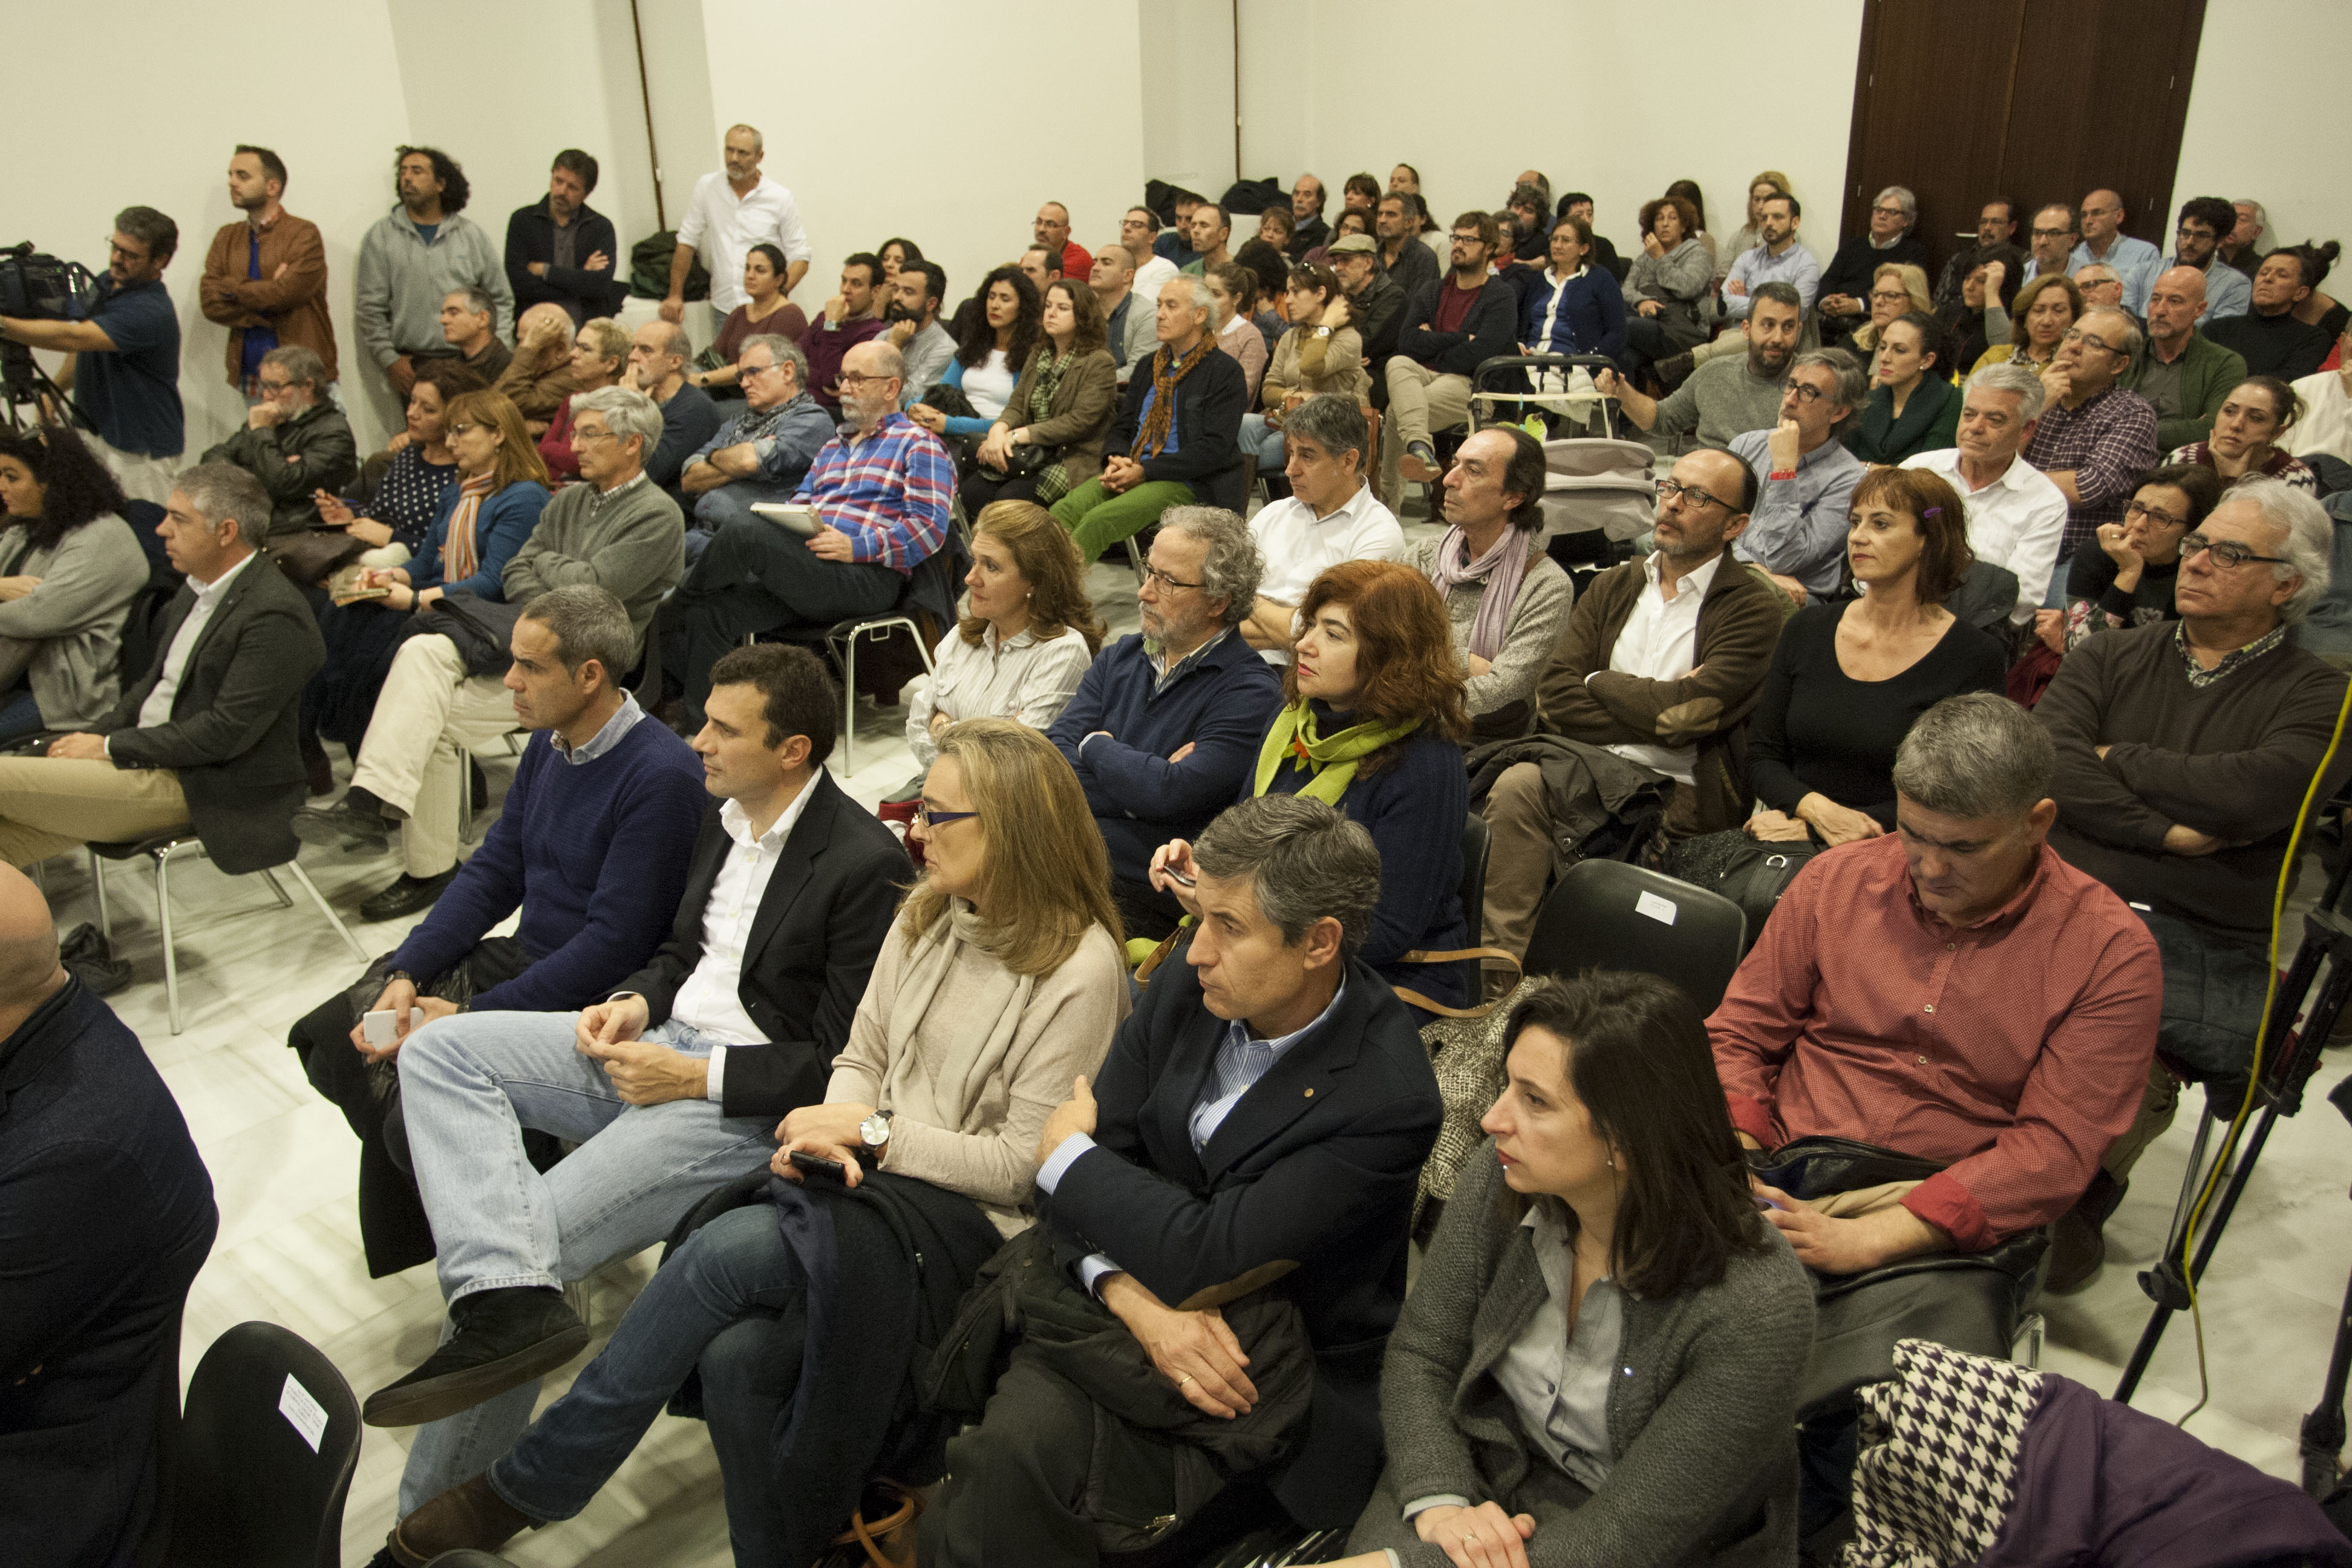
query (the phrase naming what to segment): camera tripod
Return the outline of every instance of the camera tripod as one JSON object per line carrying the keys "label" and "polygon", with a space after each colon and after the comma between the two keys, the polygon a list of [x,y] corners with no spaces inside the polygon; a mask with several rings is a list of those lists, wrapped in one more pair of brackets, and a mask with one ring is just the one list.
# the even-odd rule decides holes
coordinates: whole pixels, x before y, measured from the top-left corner
{"label": "camera tripod", "polygon": [[69,395],[39,366],[28,346],[10,341],[0,341],[0,421],[14,434],[27,435],[45,424],[62,423],[86,430],[89,428]]}
{"label": "camera tripod", "polygon": [[[2206,1154],[2216,1127],[2226,1125],[2229,1117],[2217,1114],[2210,1088],[2171,1227],[2155,1267],[2139,1274],[2139,1284],[2156,1305],[2115,1391],[2114,1399],[2128,1404],[2172,1315],[2190,1308],[2189,1283],[2202,1279],[2276,1121],[2301,1110],[2304,1090],[2319,1064],[2321,1053],[2352,994],[2352,921],[2337,911],[2352,872],[2352,846],[2347,846],[2330,874],[2318,905],[2304,917],[2304,938],[2287,973],[2280,982],[2263,1043],[2262,1074],[2254,1088],[2256,1114],[2200,1235],[2187,1276],[2181,1267],[2198,1194],[2210,1177]],[[2346,1440],[2344,1397],[2352,1363],[2352,1285],[2346,1299],[2322,1403],[2302,1423],[2305,1487],[2318,1496],[2335,1486],[2336,1458]],[[2352,1119],[2352,1079],[2329,1098]]]}

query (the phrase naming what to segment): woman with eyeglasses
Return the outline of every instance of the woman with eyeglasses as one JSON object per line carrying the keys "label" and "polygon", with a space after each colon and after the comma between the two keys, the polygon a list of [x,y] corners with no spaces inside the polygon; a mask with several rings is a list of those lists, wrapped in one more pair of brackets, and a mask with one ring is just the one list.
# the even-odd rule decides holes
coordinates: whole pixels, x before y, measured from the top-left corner
{"label": "woman with eyeglasses", "polygon": [[1868,464],[1898,465],[1917,453],[1954,447],[1962,396],[1948,377],[1948,339],[1940,321],[1923,311],[1908,311],[1881,327],[1871,396],[1844,439],[1850,452]]}
{"label": "woman with eyeglasses", "polygon": [[2084,311],[2081,291],[2070,278],[2045,272],[2019,288],[2010,310],[2011,342],[1993,343],[1970,367],[1970,374],[1990,363],[2024,363],[2039,375],[2053,366],[2061,342]]}
{"label": "woman with eyeglasses", "polygon": [[360,562],[371,567],[401,566],[421,547],[458,481],[458,466],[446,437],[447,409],[457,397],[486,389],[480,376],[454,359],[435,359],[419,363],[405,410],[404,427],[385,448],[362,465],[359,491],[349,500],[319,490],[313,495],[323,524],[341,528],[370,547]]}
{"label": "woman with eyeglasses", "polygon": [[2305,408],[2299,394],[2283,379],[2262,374],[2245,379],[2231,390],[2215,416],[2211,435],[2205,440],[2178,447],[2166,458],[2168,465],[2192,464],[2210,468],[2228,488],[2252,479],[2275,479],[2315,496],[2318,480],[2309,468],[2277,444],[2285,431],[2303,416]]}
{"label": "woman with eyeglasses", "polygon": [[2139,477],[2122,522],[2103,524],[2068,563],[2064,608],[2037,611],[2036,634],[2045,647],[2063,654],[2101,632],[2179,618],[2172,596],[2181,560],[2181,542],[2221,502],[2224,486],[2215,470],[2206,464],[2175,463],[2152,469]]}
{"label": "woman with eyeglasses", "polygon": [[913,826],[926,862],[885,942],[822,1101],[795,1110],[778,1125],[772,1164],[701,1205],[698,1227],[664,1260],[602,1352],[485,1473],[426,1502],[400,1521],[388,1543],[394,1562],[414,1565],[462,1547],[491,1552],[526,1527],[578,1515],[626,1458],[665,1405],[693,1379],[719,1462],[734,1561],[747,1568],[818,1562],[845,1526],[886,1450],[917,1456],[946,1436],[902,1398],[927,1304],[952,1303],[1002,1244],[1034,1224],[1034,1146],[1076,1075],[1097,1073],[1129,1004],[1108,858],[1081,786],[1063,756],[1036,731],[1004,719],[973,719],[943,730]]}
{"label": "woman with eyeglasses", "polygon": [[1932,300],[1927,275],[1919,265],[1887,263],[1877,268],[1873,276],[1867,299],[1869,320],[1852,334],[1851,344],[1858,353],[1874,356],[1882,331],[1907,312],[1932,315]]}

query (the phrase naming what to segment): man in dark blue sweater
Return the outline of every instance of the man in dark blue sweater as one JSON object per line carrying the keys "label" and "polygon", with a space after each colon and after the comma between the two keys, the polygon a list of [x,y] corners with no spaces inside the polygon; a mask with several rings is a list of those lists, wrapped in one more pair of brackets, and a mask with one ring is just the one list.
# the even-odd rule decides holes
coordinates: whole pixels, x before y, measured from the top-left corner
{"label": "man in dark blue sweater", "polygon": [[[380,1277],[432,1258],[436,1247],[412,1181],[385,1148],[379,1062],[388,1067],[413,1029],[464,1010],[568,1011],[602,999],[649,959],[667,933],[682,891],[704,808],[701,763],[691,750],[615,684],[635,647],[625,608],[606,590],[583,584],[551,590],[529,603],[512,632],[513,664],[504,679],[520,724],[534,730],[498,819],[425,921],[365,978],[382,984],[367,1011],[391,1013],[389,1038],[371,1043],[352,993],[340,993],[297,1024],[289,1037],[315,1087],[341,1108],[362,1143],[359,1210],[372,1274]],[[488,937],[491,928],[520,909],[515,937]]]}
{"label": "man in dark blue sweater", "polygon": [[1246,527],[1234,512],[1210,507],[1176,507],[1163,513],[1139,600],[1143,632],[1122,639],[1097,658],[1049,735],[1076,771],[1109,852],[1117,902],[1129,936],[1158,938],[1173,930],[1183,910],[1149,885],[1149,862],[1153,852],[1172,837],[1192,837],[1239,795],[1281,698],[1280,678],[1234,630],[1254,607],[1263,563]]}

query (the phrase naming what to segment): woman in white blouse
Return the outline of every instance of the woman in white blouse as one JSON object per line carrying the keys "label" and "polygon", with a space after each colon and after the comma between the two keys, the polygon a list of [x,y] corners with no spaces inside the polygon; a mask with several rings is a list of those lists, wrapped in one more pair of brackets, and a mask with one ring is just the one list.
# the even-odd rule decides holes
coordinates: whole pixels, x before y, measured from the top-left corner
{"label": "woman in white blouse", "polygon": [[1102,644],[1106,632],[1084,588],[1084,568],[1071,537],[1045,510],[1027,501],[1005,500],[983,508],[974,528],[965,609],[957,627],[943,637],[935,651],[935,673],[915,684],[907,729],[908,743],[918,763],[927,770],[937,755],[936,737],[950,724],[975,717],[1003,717],[1042,731],[1059,716]]}

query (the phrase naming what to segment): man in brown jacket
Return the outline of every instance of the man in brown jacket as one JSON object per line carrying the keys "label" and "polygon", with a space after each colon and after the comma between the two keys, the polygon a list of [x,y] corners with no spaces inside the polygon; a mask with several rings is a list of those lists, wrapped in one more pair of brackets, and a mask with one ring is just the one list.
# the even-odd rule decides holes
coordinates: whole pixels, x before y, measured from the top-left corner
{"label": "man in brown jacket", "polygon": [[1494,839],[1484,908],[1484,942],[1523,955],[1545,890],[1583,835],[1601,821],[1620,785],[1657,784],[1666,794],[1665,832],[1679,838],[1736,826],[1748,810],[1744,726],[1758,700],[1783,621],[1770,582],[1731,556],[1729,544],[1746,528],[1759,487],[1750,468],[1726,452],[1699,449],[1681,458],[1659,487],[1654,553],[1603,572],[1578,599],[1538,691],[1540,716],[1536,735],[1491,749],[1483,772],[1502,761],[1481,805]]}
{"label": "man in brown jacket", "polygon": [[230,200],[247,217],[218,229],[210,246],[200,282],[200,305],[205,317],[229,329],[226,349],[227,380],[250,398],[257,397],[261,357],[274,347],[308,347],[320,358],[330,383],[338,375],[336,342],[326,302],[327,267],[319,229],[312,223],[287,214],[279,201],[288,178],[285,165],[272,150],[250,145],[238,145],[228,168]]}

